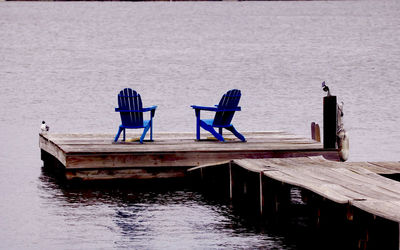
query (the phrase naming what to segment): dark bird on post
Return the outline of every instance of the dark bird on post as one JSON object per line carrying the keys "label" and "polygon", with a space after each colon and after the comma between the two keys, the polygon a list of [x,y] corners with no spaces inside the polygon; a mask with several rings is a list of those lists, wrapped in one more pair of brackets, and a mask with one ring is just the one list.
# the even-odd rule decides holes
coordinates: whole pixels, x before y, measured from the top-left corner
{"label": "dark bird on post", "polygon": [[322,82],[322,87],[323,91],[327,92],[327,96],[331,96],[329,88],[325,83],[325,81]]}
{"label": "dark bird on post", "polygon": [[49,126],[44,122],[46,121],[42,121],[41,130],[43,132],[48,132],[49,130]]}

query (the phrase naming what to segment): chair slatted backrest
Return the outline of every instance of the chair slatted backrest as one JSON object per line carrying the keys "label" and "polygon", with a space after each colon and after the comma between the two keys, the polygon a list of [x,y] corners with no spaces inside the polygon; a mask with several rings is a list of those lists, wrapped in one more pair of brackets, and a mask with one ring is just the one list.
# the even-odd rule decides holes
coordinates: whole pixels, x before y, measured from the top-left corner
{"label": "chair slatted backrest", "polygon": [[[237,89],[233,89],[224,94],[220,101],[218,105],[218,109],[229,109],[238,107],[239,102],[241,97],[241,91]],[[214,118],[213,126],[226,126],[230,124],[234,115],[235,111],[217,111]]]}
{"label": "chair slatted backrest", "polygon": [[[126,89],[121,90],[119,94],[118,95],[118,103],[120,110],[134,110],[138,111],[142,109],[142,102],[140,94],[139,94],[135,91],[129,88],[124,88]],[[122,125],[126,126],[139,127],[143,127],[143,112],[120,112]]]}

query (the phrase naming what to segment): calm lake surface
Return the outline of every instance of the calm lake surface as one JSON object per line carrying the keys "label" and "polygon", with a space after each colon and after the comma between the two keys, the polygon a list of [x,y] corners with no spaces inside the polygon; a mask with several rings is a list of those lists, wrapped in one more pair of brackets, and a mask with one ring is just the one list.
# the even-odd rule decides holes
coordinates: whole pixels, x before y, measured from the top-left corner
{"label": "calm lake surface", "polygon": [[234,122],[239,131],[283,130],[306,137],[310,137],[310,122],[315,121],[322,125],[322,97],[321,82],[325,81],[339,101],[344,101],[344,123],[350,137],[350,161],[400,161],[400,45],[400,1],[378,1],[242,2],[38,2],[0,2],[0,9],[0,214],[0,249],[110,249],[114,248],[163,249],[265,248],[270,249],[296,249],[307,245],[279,229],[258,223],[237,213],[229,204],[205,197],[202,193],[180,186],[163,189],[143,189],[132,186],[116,187],[71,187],[63,185],[42,171],[38,138],[40,124],[43,119],[50,125],[51,131],[60,133],[85,132],[116,133],[121,118],[114,111],[118,90],[129,86],[141,93],[144,105],[158,105],[155,121],[155,140],[158,131],[194,131],[195,117],[190,105],[214,105],[228,89],[237,88],[242,90],[241,111],[235,115]]}

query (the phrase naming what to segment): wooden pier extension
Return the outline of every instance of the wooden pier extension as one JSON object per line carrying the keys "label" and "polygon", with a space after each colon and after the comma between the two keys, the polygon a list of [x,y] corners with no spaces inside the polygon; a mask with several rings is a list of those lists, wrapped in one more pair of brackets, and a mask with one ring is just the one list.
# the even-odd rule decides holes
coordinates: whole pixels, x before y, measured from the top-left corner
{"label": "wooden pier extension", "polygon": [[[243,133],[248,142],[242,142],[230,135],[224,135],[229,139],[225,142],[210,140],[195,141],[195,133],[158,133],[154,135],[154,142],[146,142],[142,145],[138,142],[113,143],[113,134],[39,134],[39,144],[42,154],[42,159],[46,162],[51,161],[58,164],[46,164],[51,166],[58,165],[65,173],[67,179],[95,180],[102,179],[118,179],[122,178],[139,179],[170,178],[185,177],[187,168],[234,159],[253,158],[275,158],[313,156],[321,156],[333,160],[339,160],[338,151],[334,149],[323,149],[322,143],[309,139],[303,138],[284,132],[251,132]],[[127,138],[136,138],[140,135],[127,134]],[[202,138],[209,136],[205,134]]]}
{"label": "wooden pier extension", "polygon": [[[188,170],[204,185],[219,185],[218,189],[214,187],[210,189],[224,190],[230,199],[238,201],[241,205],[258,204],[260,213],[276,217],[280,210],[287,210],[293,198],[290,190],[297,189],[296,198],[298,203],[311,204],[309,208],[315,212],[315,221],[316,227],[329,220],[332,225],[342,223],[338,231],[348,230],[348,235],[360,230],[358,247],[362,249],[370,249],[371,244],[375,244],[371,249],[377,246],[383,249],[400,249],[400,182],[393,180],[399,177],[400,171],[400,162],[338,162],[326,160],[322,157],[299,157],[295,158],[240,159],[192,168]],[[381,175],[398,175],[393,179],[387,178]],[[379,236],[386,240],[378,240]]]}

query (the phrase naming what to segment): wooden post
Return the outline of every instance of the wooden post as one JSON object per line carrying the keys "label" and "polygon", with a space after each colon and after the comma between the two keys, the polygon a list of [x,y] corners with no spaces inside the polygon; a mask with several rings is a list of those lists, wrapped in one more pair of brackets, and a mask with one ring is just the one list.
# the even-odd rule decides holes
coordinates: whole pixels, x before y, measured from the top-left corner
{"label": "wooden post", "polygon": [[367,247],[369,239],[369,233],[367,228],[365,232],[365,236],[364,240],[363,238],[361,238],[358,243],[358,248],[361,249],[368,249]]}
{"label": "wooden post", "polygon": [[279,208],[278,194],[276,192],[274,195],[274,210],[275,208],[274,212],[277,213]]}
{"label": "wooden post", "polygon": [[320,142],[321,141],[320,136],[320,131],[319,124],[318,124],[314,122],[312,122],[311,125],[311,138],[316,141]]}
{"label": "wooden post", "polygon": [[348,221],[353,221],[354,217],[354,214],[353,209],[349,203],[345,206],[347,206],[346,217]]}
{"label": "wooden post", "polygon": [[232,200],[233,196],[233,185],[232,170],[232,163],[230,160],[229,165],[229,170],[230,186],[230,200]]}
{"label": "wooden post", "polygon": [[312,122],[311,125],[311,139],[315,140],[315,136],[316,138],[315,133],[315,122]]}
{"label": "wooden post", "polygon": [[323,98],[323,124],[324,128],[323,135],[323,144],[325,149],[329,149],[336,148],[336,144],[337,122],[337,100],[336,96],[327,96]]}
{"label": "wooden post", "polygon": [[263,177],[263,173],[262,170],[259,174],[259,184],[260,200],[260,214],[263,215],[263,207],[264,203],[263,190],[263,183],[262,179]]}
{"label": "wooden post", "polygon": [[315,127],[315,140],[319,142],[321,142],[320,131],[320,129],[319,124],[316,124]]}

